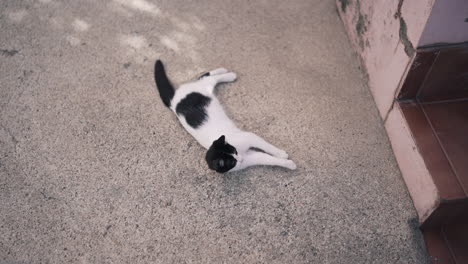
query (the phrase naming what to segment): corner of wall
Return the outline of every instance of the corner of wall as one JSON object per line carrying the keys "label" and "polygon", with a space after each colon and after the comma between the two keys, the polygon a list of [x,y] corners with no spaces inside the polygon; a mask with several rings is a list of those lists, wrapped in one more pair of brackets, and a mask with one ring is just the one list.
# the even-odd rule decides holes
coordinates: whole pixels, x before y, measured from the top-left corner
{"label": "corner of wall", "polygon": [[385,127],[402,174],[402,176],[407,186],[421,223],[432,213],[439,203],[440,199],[436,186],[425,164],[412,136],[412,134],[398,105],[396,105],[390,112],[388,117],[385,123]]}

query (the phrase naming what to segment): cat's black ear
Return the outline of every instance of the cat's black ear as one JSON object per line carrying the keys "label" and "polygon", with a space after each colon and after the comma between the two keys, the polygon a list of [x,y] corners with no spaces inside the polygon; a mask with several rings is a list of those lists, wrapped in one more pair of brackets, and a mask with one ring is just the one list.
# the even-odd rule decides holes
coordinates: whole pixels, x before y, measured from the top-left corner
{"label": "cat's black ear", "polygon": [[216,143],[220,145],[224,145],[225,143],[225,136],[223,135],[215,141]]}

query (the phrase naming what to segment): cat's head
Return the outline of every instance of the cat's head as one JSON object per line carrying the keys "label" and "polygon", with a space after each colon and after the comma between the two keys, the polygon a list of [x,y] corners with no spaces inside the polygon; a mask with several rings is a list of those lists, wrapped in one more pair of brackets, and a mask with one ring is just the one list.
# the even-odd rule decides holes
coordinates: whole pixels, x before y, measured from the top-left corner
{"label": "cat's head", "polygon": [[230,170],[236,166],[237,162],[235,155],[237,155],[236,149],[225,141],[225,137],[223,134],[219,139],[215,140],[208,150],[205,158],[208,165],[210,169],[214,170],[220,173],[224,173]]}

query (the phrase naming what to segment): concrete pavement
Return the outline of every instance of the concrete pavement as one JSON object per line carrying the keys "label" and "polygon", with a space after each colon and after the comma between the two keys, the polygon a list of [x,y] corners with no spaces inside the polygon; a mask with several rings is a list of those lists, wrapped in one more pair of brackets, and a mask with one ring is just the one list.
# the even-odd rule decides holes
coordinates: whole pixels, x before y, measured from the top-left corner
{"label": "concrete pavement", "polygon": [[[0,2],[0,263],[428,263],[422,236],[417,228],[417,217],[395,161],[380,118],[336,11],[334,0],[252,1],[181,1],[119,0],[85,1],[31,0],[25,1],[8,0]],[[256,133],[287,151],[299,167],[293,172],[278,168],[260,167],[222,176],[208,170],[203,158],[204,151],[179,124],[173,114],[162,104],[154,85],[152,69],[155,58],[164,60],[170,77],[176,84],[195,77],[198,73],[222,66],[238,73],[236,83],[218,86],[219,96],[228,113],[239,126]]]}

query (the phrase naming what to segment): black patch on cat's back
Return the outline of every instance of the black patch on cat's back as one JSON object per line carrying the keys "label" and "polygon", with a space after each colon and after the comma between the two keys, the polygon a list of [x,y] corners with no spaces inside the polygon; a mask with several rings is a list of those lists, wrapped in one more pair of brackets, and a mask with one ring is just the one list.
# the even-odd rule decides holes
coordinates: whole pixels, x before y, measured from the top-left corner
{"label": "black patch on cat's back", "polygon": [[196,129],[205,121],[207,117],[206,108],[209,104],[212,99],[199,93],[194,92],[189,94],[179,102],[176,108],[176,113],[185,117],[187,123],[192,127]]}

